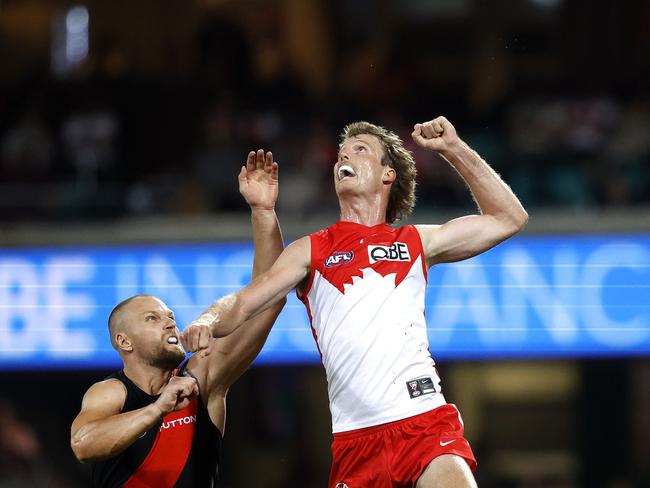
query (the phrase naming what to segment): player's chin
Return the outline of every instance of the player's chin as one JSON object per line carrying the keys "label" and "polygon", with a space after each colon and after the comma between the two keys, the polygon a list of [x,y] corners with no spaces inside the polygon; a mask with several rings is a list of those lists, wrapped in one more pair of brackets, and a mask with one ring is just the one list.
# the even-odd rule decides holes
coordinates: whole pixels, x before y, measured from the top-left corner
{"label": "player's chin", "polygon": [[172,344],[166,344],[164,348],[161,352],[160,357],[161,361],[172,363],[176,365],[185,359],[186,353],[182,346],[179,344],[176,345]]}
{"label": "player's chin", "polygon": [[347,177],[342,180],[335,180],[335,185],[336,193],[339,195],[354,193],[357,187],[354,183],[354,181],[351,177]]}

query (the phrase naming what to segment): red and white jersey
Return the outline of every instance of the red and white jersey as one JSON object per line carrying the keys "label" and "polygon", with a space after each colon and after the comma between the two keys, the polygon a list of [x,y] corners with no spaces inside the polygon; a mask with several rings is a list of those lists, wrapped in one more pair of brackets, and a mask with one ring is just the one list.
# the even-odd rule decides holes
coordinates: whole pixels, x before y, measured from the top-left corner
{"label": "red and white jersey", "polygon": [[311,235],[311,272],[309,282],[301,298],[307,308],[313,331],[326,371],[333,431],[340,432],[372,426],[417,415],[446,403],[440,391],[439,378],[428,348],[425,317],[426,265],[419,233],[413,225],[395,229],[384,223],[371,227],[349,222],[340,222]]}

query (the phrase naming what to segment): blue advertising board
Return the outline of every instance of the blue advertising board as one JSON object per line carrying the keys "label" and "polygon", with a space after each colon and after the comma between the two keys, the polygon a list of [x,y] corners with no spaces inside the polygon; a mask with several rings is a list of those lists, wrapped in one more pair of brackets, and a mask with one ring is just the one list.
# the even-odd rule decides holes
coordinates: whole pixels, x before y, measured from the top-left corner
{"label": "blue advertising board", "polygon": [[[436,266],[430,270],[426,304],[430,348],[434,358],[482,359],[516,357],[566,357],[650,355],[650,235],[614,235],[604,236],[517,237],[484,254],[463,262]],[[251,278],[252,248],[250,244],[219,243],[196,245],[158,245],[118,247],[42,248],[0,251],[0,369],[79,368],[107,368],[119,365],[119,355],[110,347],[106,318],[115,304],[136,293],[151,293],[161,298],[175,311],[180,328],[195,318],[210,302],[245,285]],[[316,363],[320,361],[303,305],[292,293],[256,363]]]}

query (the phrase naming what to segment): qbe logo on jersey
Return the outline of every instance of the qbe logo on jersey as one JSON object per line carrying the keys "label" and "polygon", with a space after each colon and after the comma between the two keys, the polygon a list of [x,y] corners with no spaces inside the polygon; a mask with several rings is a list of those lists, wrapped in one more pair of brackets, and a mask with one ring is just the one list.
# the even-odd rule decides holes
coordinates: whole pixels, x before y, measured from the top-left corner
{"label": "qbe logo on jersey", "polygon": [[368,247],[369,263],[372,264],[381,261],[410,261],[411,259],[407,244],[400,242],[396,242],[389,246],[369,245]]}

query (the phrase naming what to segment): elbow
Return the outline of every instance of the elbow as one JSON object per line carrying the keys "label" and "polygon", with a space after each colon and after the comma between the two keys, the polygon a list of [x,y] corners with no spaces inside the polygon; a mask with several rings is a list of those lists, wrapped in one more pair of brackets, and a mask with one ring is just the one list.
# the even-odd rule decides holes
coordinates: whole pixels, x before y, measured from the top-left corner
{"label": "elbow", "polygon": [[100,461],[111,457],[111,452],[106,452],[106,449],[98,443],[96,439],[86,427],[82,427],[80,430],[71,435],[70,444],[72,451],[79,462],[86,463]]}
{"label": "elbow", "polygon": [[507,215],[500,219],[502,224],[504,238],[508,238],[518,233],[524,228],[528,221],[528,213],[522,208],[516,212]]}
{"label": "elbow", "polygon": [[88,463],[101,461],[112,458],[116,453],[109,449],[107,450],[96,444],[94,445],[87,440],[77,439],[73,437],[70,444],[73,452],[78,461],[85,464]]}
{"label": "elbow", "polygon": [[92,461],[92,458],[89,453],[86,443],[81,439],[74,436],[71,439],[70,445],[73,452],[78,461],[82,463],[87,463]]}
{"label": "elbow", "polygon": [[516,230],[515,232],[518,232],[524,228],[528,222],[529,216],[526,210],[522,208],[516,214],[513,218],[513,223]]}

